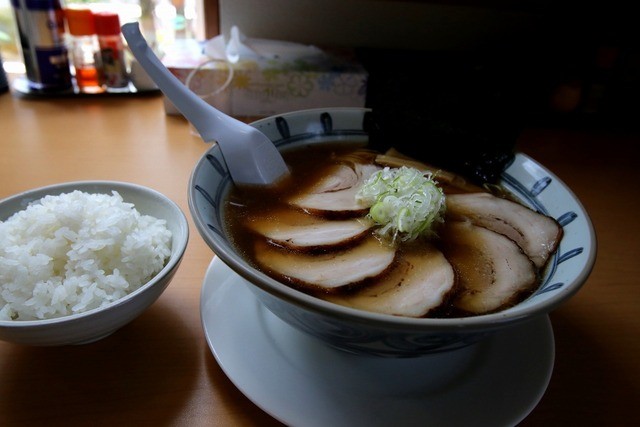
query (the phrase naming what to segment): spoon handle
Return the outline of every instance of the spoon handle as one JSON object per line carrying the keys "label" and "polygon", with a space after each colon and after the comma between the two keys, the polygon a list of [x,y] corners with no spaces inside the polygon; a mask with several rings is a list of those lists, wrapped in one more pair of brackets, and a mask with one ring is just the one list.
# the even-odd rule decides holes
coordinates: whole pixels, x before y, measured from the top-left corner
{"label": "spoon handle", "polygon": [[235,126],[242,128],[245,124],[221,112],[204,101],[189,89],[167,69],[153,52],[142,35],[137,22],[131,22],[122,25],[122,32],[131,50],[135,57],[151,78],[174,105],[193,125],[198,131],[204,141],[209,142],[218,139],[221,132],[225,133]]}
{"label": "spoon handle", "polygon": [[122,32],[133,54],[151,78],[173,104],[196,128],[205,142],[217,141],[233,181],[237,184],[248,184],[269,185],[287,175],[289,171],[282,156],[271,140],[257,129],[221,112],[204,101],[190,90],[167,69],[152,51],[141,34],[138,23],[133,22],[122,25]]}

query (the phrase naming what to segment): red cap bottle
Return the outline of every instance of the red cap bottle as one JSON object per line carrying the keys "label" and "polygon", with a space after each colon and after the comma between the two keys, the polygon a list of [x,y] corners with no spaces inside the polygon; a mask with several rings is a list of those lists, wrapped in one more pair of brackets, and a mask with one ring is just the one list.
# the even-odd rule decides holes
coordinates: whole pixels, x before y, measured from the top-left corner
{"label": "red cap bottle", "polygon": [[98,38],[102,60],[104,79],[108,89],[121,90],[127,90],[129,82],[124,51],[124,45],[121,33],[120,21],[117,14],[110,12],[99,12],[94,14],[96,31]]}
{"label": "red cap bottle", "polygon": [[95,25],[97,34],[106,36],[111,35],[119,35],[121,32],[119,17],[117,14],[109,12],[99,12],[94,14],[95,18]]}

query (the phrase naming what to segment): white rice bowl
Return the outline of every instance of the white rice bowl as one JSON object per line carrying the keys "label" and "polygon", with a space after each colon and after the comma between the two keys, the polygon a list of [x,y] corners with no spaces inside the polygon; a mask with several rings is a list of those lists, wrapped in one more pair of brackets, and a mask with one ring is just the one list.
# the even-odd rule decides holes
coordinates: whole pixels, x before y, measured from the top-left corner
{"label": "white rice bowl", "polygon": [[[54,196],[77,191],[93,194],[103,194],[112,196],[115,192],[121,196],[125,204],[132,204],[141,216],[149,215],[166,223],[166,228],[171,232],[170,245],[170,254],[160,271],[134,290],[131,285],[124,296],[92,309],[87,307],[85,311],[49,318],[29,320],[8,320],[0,319],[0,340],[18,344],[40,346],[78,345],[90,343],[107,337],[134,320],[155,303],[175,277],[185,253],[189,238],[189,227],[187,219],[179,206],[165,195],[153,189],[133,183],[114,181],[77,181],[54,184],[25,191],[0,200],[0,221],[6,222],[15,214],[28,208],[48,196]],[[6,282],[0,279],[0,294]],[[125,270],[118,268],[121,277]],[[105,277],[110,274],[108,270],[104,270]],[[142,256],[142,253],[135,253],[135,257]],[[99,293],[99,286],[93,289]],[[132,260],[133,265],[139,262]]]}
{"label": "white rice bowl", "polygon": [[115,191],[110,194],[93,194],[77,191],[45,197],[0,223],[0,320],[24,320],[49,319],[83,312],[105,306],[138,289],[162,269],[171,253],[171,233],[166,226],[166,221],[139,213],[131,203],[125,203],[119,193]]}

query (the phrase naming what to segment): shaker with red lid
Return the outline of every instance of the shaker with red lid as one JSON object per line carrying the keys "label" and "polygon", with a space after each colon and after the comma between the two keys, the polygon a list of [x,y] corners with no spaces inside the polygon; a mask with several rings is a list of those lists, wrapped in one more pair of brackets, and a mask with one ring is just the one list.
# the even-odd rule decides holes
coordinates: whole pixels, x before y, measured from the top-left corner
{"label": "shaker with red lid", "polygon": [[96,31],[99,43],[103,69],[103,74],[108,90],[125,90],[128,88],[129,80],[127,72],[125,57],[124,45],[121,33],[119,18],[117,14],[110,12],[99,12],[94,14],[95,19]]}

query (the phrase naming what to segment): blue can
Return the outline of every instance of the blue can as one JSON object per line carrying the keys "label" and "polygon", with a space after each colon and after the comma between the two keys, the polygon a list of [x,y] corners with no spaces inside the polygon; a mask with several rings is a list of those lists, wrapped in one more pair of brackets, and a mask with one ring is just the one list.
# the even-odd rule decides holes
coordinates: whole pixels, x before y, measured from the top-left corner
{"label": "blue can", "polygon": [[31,89],[45,91],[64,91],[73,89],[67,49],[65,44],[64,33],[64,13],[61,6],[60,0],[11,0],[16,19],[22,52],[24,59],[27,77]]}

